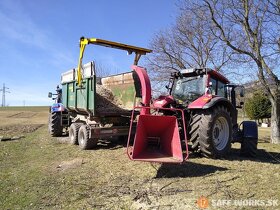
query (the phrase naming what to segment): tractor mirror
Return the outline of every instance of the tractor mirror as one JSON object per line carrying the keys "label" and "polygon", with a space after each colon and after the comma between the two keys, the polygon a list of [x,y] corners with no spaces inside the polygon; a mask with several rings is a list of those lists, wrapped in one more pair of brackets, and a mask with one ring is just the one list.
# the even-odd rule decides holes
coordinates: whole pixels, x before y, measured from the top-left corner
{"label": "tractor mirror", "polygon": [[48,94],[48,98],[52,98],[52,94],[53,95],[50,91]]}

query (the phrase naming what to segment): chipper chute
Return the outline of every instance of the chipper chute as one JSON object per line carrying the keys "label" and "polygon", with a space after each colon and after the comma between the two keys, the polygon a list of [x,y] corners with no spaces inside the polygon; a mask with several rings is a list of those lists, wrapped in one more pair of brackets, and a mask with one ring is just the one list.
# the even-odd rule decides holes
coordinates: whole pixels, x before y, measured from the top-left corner
{"label": "chipper chute", "polygon": [[[157,109],[150,106],[151,94],[151,90],[150,81],[148,76],[143,68],[135,66],[133,68],[137,74],[141,83],[142,106],[134,108],[131,119],[130,130],[128,141],[127,150],[129,158],[133,160],[152,162],[156,162],[177,163],[183,162],[183,155],[178,125],[178,120],[176,116],[172,116],[152,115],[150,109]],[[134,135],[132,131],[136,125],[136,131]],[[186,134],[184,130],[183,132],[186,140]],[[178,112],[182,112],[181,110],[177,110]],[[176,108],[171,110],[176,111]],[[184,125],[184,119],[183,122]]]}

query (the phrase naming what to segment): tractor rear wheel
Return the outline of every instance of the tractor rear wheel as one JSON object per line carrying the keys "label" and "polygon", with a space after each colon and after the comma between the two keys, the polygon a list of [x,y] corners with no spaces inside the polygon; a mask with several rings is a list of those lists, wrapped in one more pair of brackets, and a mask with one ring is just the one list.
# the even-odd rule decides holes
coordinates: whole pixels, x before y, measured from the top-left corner
{"label": "tractor rear wheel", "polygon": [[56,137],[62,136],[63,130],[63,126],[61,124],[61,113],[59,112],[50,112],[49,115],[49,122],[48,126],[49,132],[51,135],[51,136]]}
{"label": "tractor rear wheel", "polygon": [[219,106],[213,108],[209,110],[200,110],[193,114],[191,121],[189,132],[190,138],[191,143],[192,141],[192,148],[196,151],[200,152],[204,156],[214,158],[218,158],[226,155],[229,151],[231,146],[232,130],[232,123],[230,115],[226,108],[222,107],[223,106]]}
{"label": "tractor rear wheel", "polygon": [[90,127],[86,125],[82,125],[79,130],[78,135],[78,141],[79,145],[82,150],[86,150],[94,148],[97,144],[98,139],[91,138],[89,137]]}
{"label": "tractor rear wheel", "polygon": [[78,145],[78,134],[80,127],[84,124],[82,123],[72,123],[69,129],[69,134],[70,144],[77,145]]}

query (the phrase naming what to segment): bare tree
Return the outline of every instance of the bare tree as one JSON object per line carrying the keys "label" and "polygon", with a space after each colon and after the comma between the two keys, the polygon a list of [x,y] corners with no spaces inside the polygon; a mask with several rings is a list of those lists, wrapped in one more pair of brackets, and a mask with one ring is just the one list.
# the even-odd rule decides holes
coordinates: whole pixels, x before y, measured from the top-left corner
{"label": "bare tree", "polygon": [[194,11],[186,5],[181,5],[181,13],[176,20],[176,24],[168,29],[158,32],[154,37],[149,47],[154,51],[152,55],[148,57],[149,63],[149,69],[152,70],[151,76],[155,83],[160,83],[159,87],[162,87],[162,81],[166,81],[169,77],[170,73],[181,69],[197,67],[211,67],[220,70],[229,60],[231,54],[226,47],[222,44],[221,40],[214,36],[211,28],[209,24],[210,23],[207,16],[203,10],[203,8]]}
{"label": "bare tree", "polygon": [[271,122],[271,142],[280,144],[280,82],[278,77],[279,75],[279,57],[280,53],[279,48],[279,36],[280,24],[279,1],[275,0],[266,1],[258,0],[205,0],[201,3],[194,6],[198,8],[207,8],[210,14],[210,18],[214,26],[215,30],[213,30],[214,34],[237,54],[240,58],[244,59],[245,58],[254,63],[254,68],[263,87],[268,95],[272,105]]}
{"label": "bare tree", "polygon": [[113,66],[111,66],[101,61],[95,61],[95,67],[96,75],[99,77],[106,77],[112,74],[116,74],[118,73],[117,69]]}

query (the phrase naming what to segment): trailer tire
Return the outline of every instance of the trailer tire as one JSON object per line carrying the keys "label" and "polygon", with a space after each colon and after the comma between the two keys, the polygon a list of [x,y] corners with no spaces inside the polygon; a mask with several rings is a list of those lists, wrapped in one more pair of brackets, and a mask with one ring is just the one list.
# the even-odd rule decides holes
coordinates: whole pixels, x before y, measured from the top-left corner
{"label": "trailer tire", "polygon": [[63,126],[61,124],[61,112],[50,112],[49,115],[49,120],[48,129],[50,134],[54,137],[58,137],[62,136],[63,130]]}
{"label": "trailer tire", "polygon": [[72,123],[70,127],[69,128],[69,143],[73,145],[78,145],[78,135],[80,127],[84,124],[82,123]]}
{"label": "trailer tire", "polygon": [[97,144],[98,139],[91,138],[89,137],[90,127],[87,125],[82,125],[79,130],[78,135],[78,140],[79,146],[82,150],[86,150],[94,148]]}
{"label": "trailer tire", "polygon": [[196,111],[193,115],[190,125],[190,130],[189,134],[190,136],[190,140],[192,143],[192,148],[200,153],[204,156],[214,158],[219,158],[225,156],[229,151],[231,146],[232,130],[232,123],[231,119],[230,114],[227,109],[221,106],[217,106],[219,107],[214,107],[210,110],[202,110]]}
{"label": "trailer tire", "polygon": [[241,148],[240,155],[246,157],[256,157],[257,153],[257,148],[258,138],[243,138],[243,140],[241,144]]}

